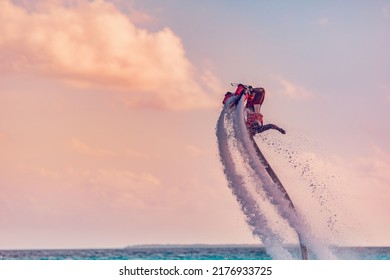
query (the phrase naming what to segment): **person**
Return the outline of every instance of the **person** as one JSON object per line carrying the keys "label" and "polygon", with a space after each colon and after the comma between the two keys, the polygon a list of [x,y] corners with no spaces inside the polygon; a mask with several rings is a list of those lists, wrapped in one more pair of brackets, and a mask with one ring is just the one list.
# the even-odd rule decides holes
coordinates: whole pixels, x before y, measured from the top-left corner
{"label": "person", "polygon": [[258,133],[261,133],[270,129],[274,129],[279,131],[281,133],[285,135],[286,131],[274,124],[265,124],[264,126],[263,116],[260,111],[260,110],[265,98],[265,92],[264,88],[260,87],[258,88],[251,88],[247,96],[247,102],[245,107],[247,115],[246,124],[250,133],[252,136]]}
{"label": "person", "polygon": [[[260,87],[256,88],[252,88],[252,86],[246,86],[240,83],[237,86],[235,93],[227,92],[222,103],[225,104],[230,97],[246,94],[247,104],[246,102],[245,110],[247,114],[246,125],[251,136],[253,136],[258,133],[261,133],[270,129],[278,130],[280,133],[285,134],[286,132],[285,130],[273,124],[265,124],[264,126],[263,116],[260,111],[260,110],[265,98],[265,92],[264,88]],[[236,103],[231,106],[237,105]]]}

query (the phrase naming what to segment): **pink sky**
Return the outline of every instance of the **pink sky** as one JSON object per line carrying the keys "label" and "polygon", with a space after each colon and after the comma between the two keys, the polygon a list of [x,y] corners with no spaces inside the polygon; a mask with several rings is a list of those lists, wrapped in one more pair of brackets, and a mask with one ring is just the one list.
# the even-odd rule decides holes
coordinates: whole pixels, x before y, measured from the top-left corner
{"label": "pink sky", "polygon": [[[1,0],[0,5],[0,199],[0,248],[37,248],[122,247],[130,244],[161,243],[255,243],[237,203],[227,186],[218,157],[214,130],[220,109],[221,96],[228,90],[232,77],[225,73],[230,64],[221,64],[208,55],[198,62],[195,58],[203,52],[196,53],[189,40],[156,16],[163,12],[139,10],[122,1],[21,1]],[[297,113],[291,119],[292,110],[310,106],[328,107],[329,101],[309,83],[301,82],[284,73],[271,73],[267,76],[269,97],[265,105],[266,119],[280,123],[289,131],[285,138],[274,134],[275,140],[298,145],[302,153],[300,160],[310,155],[310,163],[318,176],[336,175],[337,181],[328,184],[325,197],[337,197],[336,201],[327,201],[326,207],[338,215],[337,231],[323,232],[327,217],[319,215],[318,197],[311,195],[308,189],[290,188],[292,194],[317,231],[332,242],[343,244],[389,245],[390,227],[388,223],[390,152],[382,142],[389,137],[388,118],[385,131],[377,122],[360,135],[360,128],[338,134],[345,140],[335,139],[336,133],[319,134],[316,124],[324,122],[324,130],[334,128],[313,112]],[[311,150],[294,135],[317,140],[331,152],[324,153],[315,148]],[[382,84],[381,106],[389,106],[389,85]],[[348,121],[352,116],[336,108],[328,121],[338,118]],[[234,79],[244,78],[246,82],[256,81],[258,74],[238,73]],[[332,20],[322,20],[319,29],[328,26]],[[389,114],[378,112],[383,122]],[[295,176],[281,170],[287,178]],[[376,115],[371,110],[367,120]]]}

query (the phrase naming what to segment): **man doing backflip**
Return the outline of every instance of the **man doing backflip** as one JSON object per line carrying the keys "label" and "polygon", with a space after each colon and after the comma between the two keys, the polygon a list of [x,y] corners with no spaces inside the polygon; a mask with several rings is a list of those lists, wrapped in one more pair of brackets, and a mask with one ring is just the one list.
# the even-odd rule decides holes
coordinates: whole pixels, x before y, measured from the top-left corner
{"label": "man doing backflip", "polygon": [[[224,105],[229,97],[237,96],[246,95],[247,102],[245,108],[247,115],[246,121],[246,125],[251,136],[253,136],[258,133],[261,133],[267,130],[272,129],[278,130],[280,133],[285,134],[285,130],[273,124],[263,124],[263,116],[260,112],[261,105],[263,104],[265,96],[265,90],[261,87],[257,88],[253,88],[250,86],[246,86],[242,84],[238,84],[236,90],[234,94],[229,92],[225,94],[225,97],[223,101]],[[240,98],[236,101],[238,102]]]}

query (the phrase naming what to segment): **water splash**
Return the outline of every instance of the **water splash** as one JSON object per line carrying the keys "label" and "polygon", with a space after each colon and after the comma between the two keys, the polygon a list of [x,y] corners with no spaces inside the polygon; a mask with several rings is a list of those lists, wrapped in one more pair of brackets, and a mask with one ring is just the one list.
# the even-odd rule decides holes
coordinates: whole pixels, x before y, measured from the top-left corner
{"label": "water splash", "polygon": [[267,216],[262,213],[259,203],[256,200],[256,196],[251,185],[244,180],[245,173],[240,171],[239,166],[235,165],[235,160],[233,159],[232,146],[240,146],[235,136],[235,132],[229,124],[231,124],[231,117],[228,113],[229,104],[227,104],[221,113],[217,125],[217,134],[220,157],[229,186],[239,203],[253,234],[258,237],[262,241],[271,257],[275,259],[292,259],[291,254],[282,246],[281,239],[278,233],[273,231],[269,226]]}
{"label": "water splash", "polygon": [[229,186],[240,204],[254,235],[259,237],[272,257],[276,259],[288,259],[292,258],[291,254],[283,248],[283,239],[276,230],[272,227],[267,207],[273,207],[275,211],[279,214],[279,218],[287,222],[287,224],[303,237],[304,243],[309,246],[314,254],[321,259],[335,259],[334,255],[329,248],[311,234],[310,228],[301,215],[292,209],[289,203],[268,175],[264,167],[258,158],[245,125],[244,114],[244,98],[241,99],[236,108],[230,108],[231,100],[222,111],[217,126],[217,134],[220,157]]}

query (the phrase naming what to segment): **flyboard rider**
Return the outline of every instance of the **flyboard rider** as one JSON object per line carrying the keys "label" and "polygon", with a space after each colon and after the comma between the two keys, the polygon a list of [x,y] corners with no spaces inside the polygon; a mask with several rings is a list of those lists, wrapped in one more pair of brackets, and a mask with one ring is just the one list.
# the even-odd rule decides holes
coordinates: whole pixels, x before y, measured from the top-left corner
{"label": "flyboard rider", "polygon": [[[225,104],[230,97],[236,96],[240,96],[245,94],[246,102],[245,109],[247,116],[246,121],[246,125],[252,137],[253,136],[258,133],[261,133],[267,130],[272,129],[278,130],[280,133],[285,134],[286,132],[285,130],[273,124],[263,124],[263,116],[260,111],[261,105],[263,104],[265,96],[265,91],[263,87],[254,88],[251,86],[246,86],[240,83],[237,86],[235,93],[227,92],[222,103]],[[236,103],[231,106],[237,105],[239,99],[238,97],[237,103]]]}

